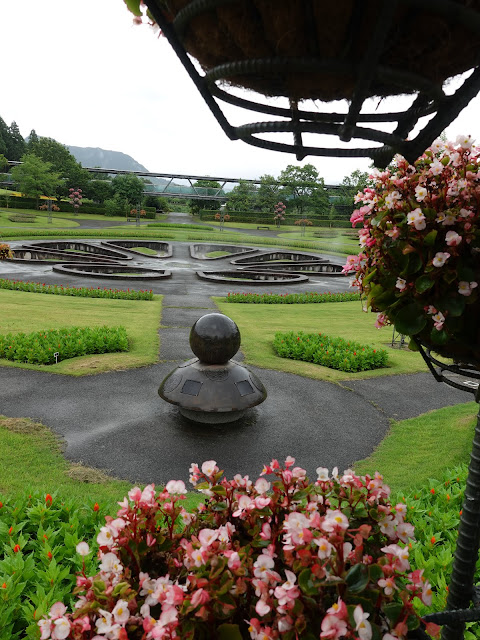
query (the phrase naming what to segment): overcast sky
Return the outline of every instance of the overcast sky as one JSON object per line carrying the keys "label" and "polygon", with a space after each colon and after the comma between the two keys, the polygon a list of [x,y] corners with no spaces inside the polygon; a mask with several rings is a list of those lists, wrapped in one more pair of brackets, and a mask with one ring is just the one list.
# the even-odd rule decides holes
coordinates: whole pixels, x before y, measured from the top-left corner
{"label": "overcast sky", "polygon": [[[51,137],[66,145],[97,147],[124,152],[153,172],[251,178],[257,178],[266,173],[276,176],[289,164],[313,163],[327,183],[338,183],[355,169],[367,170],[370,160],[308,157],[300,163],[292,155],[258,149],[239,141],[232,142],[224,134],[165,38],[158,38],[148,26],[133,26],[132,17],[121,0],[0,0],[0,41],[2,49],[0,115],[8,125],[15,119],[24,138],[34,128],[39,136]],[[470,134],[480,143],[480,98],[476,97],[447,130],[448,138],[455,138],[457,134]],[[237,115],[234,124],[258,120],[260,116],[254,114],[242,121]],[[321,142],[321,146],[332,146],[333,141]]]}

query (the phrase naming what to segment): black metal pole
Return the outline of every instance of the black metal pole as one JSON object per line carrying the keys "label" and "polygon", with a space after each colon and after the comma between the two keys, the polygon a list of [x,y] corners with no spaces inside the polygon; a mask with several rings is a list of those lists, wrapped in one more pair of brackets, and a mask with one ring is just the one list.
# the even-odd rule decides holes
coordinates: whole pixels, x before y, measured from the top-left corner
{"label": "black metal pole", "polygon": [[[447,600],[447,609],[451,610],[468,608],[472,601],[474,590],[474,576],[478,555],[480,540],[480,409],[475,430],[462,510],[458,532],[458,536]],[[442,631],[442,640],[462,640],[464,635],[465,622],[453,622],[444,624]],[[480,403],[480,386],[476,394],[476,402]]]}

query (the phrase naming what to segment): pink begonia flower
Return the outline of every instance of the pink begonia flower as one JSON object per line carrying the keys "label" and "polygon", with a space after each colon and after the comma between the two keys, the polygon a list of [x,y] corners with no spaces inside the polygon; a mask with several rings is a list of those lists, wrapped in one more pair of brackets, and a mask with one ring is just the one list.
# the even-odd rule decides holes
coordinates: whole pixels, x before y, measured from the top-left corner
{"label": "pink begonia flower", "polygon": [[262,477],[258,479],[257,480],[255,484],[255,489],[258,493],[263,494],[267,492],[270,489],[271,483],[266,480],[266,479]]}
{"label": "pink begonia flower", "polygon": [[421,202],[425,199],[428,194],[427,189],[422,185],[417,185],[415,189],[415,195],[417,202]]}
{"label": "pink begonia flower", "polygon": [[66,606],[61,602],[56,602],[50,609],[50,610],[49,614],[52,619],[63,617],[66,611]]}
{"label": "pink begonia flower", "polygon": [[273,558],[266,554],[260,554],[254,564],[254,576],[258,578],[263,578],[265,574],[268,570],[273,569],[275,565]]}
{"label": "pink begonia flower", "polygon": [[228,522],[224,525],[222,525],[216,530],[218,533],[218,540],[222,542],[229,542],[233,533],[235,532],[236,528],[232,523]]}
{"label": "pink begonia flower", "polygon": [[403,279],[399,277],[398,276],[395,287],[402,291],[406,288],[406,280]]}
{"label": "pink begonia flower", "polygon": [[277,624],[278,626],[278,631],[283,634],[293,628],[293,619],[288,616],[286,616],[279,619]]}
{"label": "pink begonia flower", "polygon": [[244,515],[245,510],[249,510],[255,507],[253,500],[249,496],[242,494],[238,500],[238,508],[232,514],[233,517],[239,517]]}
{"label": "pink begonia flower", "polygon": [[347,623],[344,619],[340,619],[333,615],[327,615],[322,619],[320,638],[327,640],[339,638],[345,636],[348,632]]}
{"label": "pink begonia flower", "polygon": [[459,234],[452,230],[451,230],[446,233],[445,239],[448,246],[457,246],[462,242],[462,238]]}
{"label": "pink begonia flower", "polygon": [[140,488],[138,487],[133,487],[128,493],[128,498],[133,502],[139,502],[141,497],[142,492]]}
{"label": "pink begonia flower", "polygon": [[114,544],[115,540],[118,536],[118,530],[113,527],[108,525],[101,527],[96,539],[99,546],[111,548]]}
{"label": "pink begonia flower", "polygon": [[401,572],[405,571],[411,567],[408,560],[409,555],[408,548],[402,548],[396,544],[391,544],[387,546],[380,549],[382,552],[390,556],[391,556],[396,568]]}
{"label": "pink begonia flower", "polygon": [[455,140],[455,144],[460,146],[464,149],[471,149],[471,148],[473,144],[474,140],[471,136],[472,135],[458,135]]}
{"label": "pink begonia flower", "polygon": [[447,252],[437,252],[432,261],[433,266],[438,267],[442,267],[449,258],[450,258],[450,254]]}
{"label": "pink begonia flower", "polygon": [[291,541],[295,544],[303,544],[304,540],[304,530],[310,528],[310,521],[303,514],[296,512],[292,512],[284,519],[283,527],[291,537]]}
{"label": "pink begonia flower", "polygon": [[61,617],[57,618],[53,621],[53,627],[51,632],[51,636],[53,640],[63,640],[69,636],[71,628],[71,624],[66,617]]}
{"label": "pink begonia flower", "polygon": [[376,319],[375,326],[378,330],[384,327],[388,321],[388,317],[383,313],[378,313]]}
{"label": "pink begonia flower", "polygon": [[458,289],[458,293],[464,296],[470,296],[474,288],[475,289],[478,285],[478,283],[474,281],[470,282],[464,281],[460,281],[459,284]]}
{"label": "pink begonia flower", "polygon": [[407,544],[410,539],[414,539],[414,526],[409,523],[404,522],[397,525],[396,533],[399,539],[403,542]]}
{"label": "pink begonia flower", "polygon": [[107,573],[113,573],[118,574],[124,569],[118,558],[114,553],[108,551],[102,558],[100,565],[100,571]]}
{"label": "pink begonia flower", "polygon": [[86,556],[90,553],[90,549],[88,543],[81,541],[83,542],[79,542],[76,546],[76,550],[78,554],[82,556]]}
{"label": "pink begonia flower", "polygon": [[130,613],[128,607],[128,602],[120,599],[117,602],[112,612],[113,617],[116,623],[123,625],[127,622],[130,617]]}
{"label": "pink begonia flower", "polygon": [[271,609],[271,607],[263,600],[261,599],[257,601],[255,608],[256,612],[261,616],[263,616],[269,613]]}
{"label": "pink begonia flower", "polygon": [[[233,571],[234,571],[238,570],[241,566],[241,561],[238,552],[234,551],[229,553],[231,554],[228,557],[228,567]],[[226,551],[224,555],[227,555]]]}
{"label": "pink begonia flower", "polygon": [[445,321],[445,317],[444,316],[441,312],[438,312],[432,316],[432,318],[434,322],[434,326],[436,329],[440,331],[443,327]]}
{"label": "pink begonia flower", "polygon": [[218,530],[208,529],[203,529],[198,533],[198,538],[202,546],[206,547],[208,548],[218,537]]}
{"label": "pink begonia flower", "polygon": [[445,214],[444,212],[440,212],[437,216],[436,221],[440,223],[444,226],[451,226],[455,224],[456,220],[455,216],[454,216],[450,214]]}
{"label": "pink begonia flower", "polygon": [[396,202],[401,200],[401,194],[397,191],[395,190],[387,195],[385,198],[385,205],[390,209],[394,208]]}
{"label": "pink begonia flower", "polygon": [[434,176],[439,175],[442,173],[444,169],[444,165],[436,158],[437,159],[434,159],[429,168],[429,172]]}
{"label": "pink begonia flower", "polygon": [[437,309],[432,305],[430,305],[425,307],[425,311],[429,314],[435,314],[437,313]]}
{"label": "pink begonia flower", "polygon": [[205,589],[201,588],[194,592],[194,593],[191,599],[191,604],[195,607],[203,605],[209,601],[210,599],[210,595]]}
{"label": "pink begonia flower", "polygon": [[407,218],[407,224],[414,225],[417,230],[421,230],[425,229],[426,225],[425,217],[422,212],[420,208],[416,208],[416,209],[408,213]]}
{"label": "pink begonia flower", "polygon": [[360,257],[357,255],[347,256],[347,260],[342,270],[342,273],[348,273],[352,271],[356,271],[360,263]]}
{"label": "pink begonia flower", "polygon": [[459,212],[460,217],[464,218],[473,217],[475,215],[473,211],[463,208],[461,208]]}
{"label": "pink begonia flower", "polygon": [[386,235],[392,238],[393,240],[398,239],[398,238],[400,235],[400,231],[398,227],[396,226],[395,225],[392,229],[388,230],[385,231],[385,235]]}
{"label": "pink begonia flower", "polygon": [[208,460],[210,461],[205,461],[202,465],[201,469],[203,473],[207,476],[211,476],[219,470],[217,466],[216,465],[216,461],[212,460]]}
{"label": "pink begonia flower", "polygon": [[334,510],[328,509],[325,516],[321,527],[323,531],[330,532],[338,530],[345,530],[348,528],[349,524],[348,518],[339,510]]}
{"label": "pink begonia flower", "polygon": [[43,619],[38,622],[38,626],[40,627],[41,633],[40,640],[48,640],[51,636],[51,630],[52,620],[50,619]]}
{"label": "pink begonia flower", "polygon": [[103,609],[99,609],[99,613],[101,614],[101,617],[97,619],[95,624],[98,633],[103,635],[112,633],[114,630],[119,628],[118,624],[114,625],[112,622],[113,614]]}
{"label": "pink begonia flower", "polygon": [[423,587],[421,597],[422,602],[427,606],[431,606],[433,593],[431,587],[430,582],[426,581]]}
{"label": "pink begonia flower", "polygon": [[445,143],[439,138],[438,138],[431,144],[430,149],[435,153],[437,153],[443,150],[445,146]]}
{"label": "pink begonia flower", "polygon": [[262,539],[265,540],[270,540],[271,538],[271,528],[270,523],[266,522],[262,525],[261,533],[259,534]]}
{"label": "pink begonia flower", "polygon": [[398,588],[393,577],[389,577],[381,579],[380,579],[377,584],[384,590],[385,595],[389,596],[389,595],[393,594],[394,590],[398,589]]}
{"label": "pink begonia flower", "polygon": [[174,481],[176,480],[170,480],[167,484],[165,489],[169,494],[173,495],[178,494],[182,494],[186,492],[186,488],[184,482],[180,480]]}
{"label": "pink begonia flower", "polygon": [[329,473],[328,468],[320,467],[316,468],[317,478],[318,481],[322,481],[324,482],[329,480]]}
{"label": "pink begonia flower", "polygon": [[333,547],[329,541],[324,537],[314,538],[313,541],[319,548],[318,551],[318,556],[321,560],[331,556],[332,551]]}
{"label": "pink begonia flower", "polygon": [[140,506],[154,506],[155,502],[155,484],[148,484],[144,489],[141,494],[139,502]]}
{"label": "pink begonia flower", "polygon": [[356,630],[358,634],[360,640],[371,640],[372,636],[372,629],[371,625],[368,621],[369,613],[364,613],[363,609],[361,605],[357,605],[354,611],[354,619],[356,623]]}
{"label": "pink begonia flower", "polygon": [[339,618],[347,618],[348,613],[346,605],[340,596],[337,602],[332,605],[331,607],[327,609],[327,615],[333,615]]}

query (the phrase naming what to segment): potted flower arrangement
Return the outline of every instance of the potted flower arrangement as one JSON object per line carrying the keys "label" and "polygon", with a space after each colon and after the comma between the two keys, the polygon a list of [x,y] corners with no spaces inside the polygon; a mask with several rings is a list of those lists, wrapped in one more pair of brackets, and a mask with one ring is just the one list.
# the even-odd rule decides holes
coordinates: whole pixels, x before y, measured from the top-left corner
{"label": "potted flower arrangement", "polygon": [[13,256],[9,245],[5,243],[0,243],[0,260],[7,259],[11,259]]}
{"label": "potted flower arrangement", "polygon": [[391,323],[399,333],[412,336],[441,355],[475,365],[480,362],[480,306],[478,288],[480,281],[480,232],[479,221],[480,183],[480,148],[473,145],[471,136],[458,136],[455,143],[436,140],[412,166],[402,157],[396,157],[393,168],[371,174],[371,184],[354,198],[359,207],[351,216],[352,225],[362,224],[359,234],[362,250],[359,256],[349,256],[344,271],[355,273],[355,283],[366,298],[366,306],[378,312],[376,327]]}
{"label": "potted flower arrangement", "polygon": [[[238,474],[228,481],[213,460],[190,466],[190,480],[207,498],[190,514],[181,506],[186,490],[184,481],[172,480],[157,493],[153,485],[132,489],[121,503],[116,519],[108,516],[96,539],[99,546],[99,574],[88,577],[84,567],[77,577],[75,612],[71,613],[58,601],[39,623],[42,640],[64,638],[82,640],[97,638],[148,640],[152,639],[271,640],[315,639],[399,640],[423,624],[413,609],[416,598],[429,605],[433,593],[421,570],[410,571],[408,553],[414,527],[405,521],[406,505],[389,503],[389,490],[379,474],[364,477],[318,468],[316,481],[312,484],[290,456],[282,467],[276,459],[266,466],[255,482]],[[91,553],[88,544],[80,541],[76,551],[85,556]],[[427,623],[426,632],[436,635],[440,627]]]}

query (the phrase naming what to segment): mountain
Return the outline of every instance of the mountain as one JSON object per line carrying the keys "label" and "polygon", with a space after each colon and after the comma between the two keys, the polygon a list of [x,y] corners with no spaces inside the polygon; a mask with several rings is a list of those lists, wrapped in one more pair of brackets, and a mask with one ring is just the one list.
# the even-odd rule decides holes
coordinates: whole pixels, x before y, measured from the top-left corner
{"label": "mountain", "polygon": [[132,171],[141,171],[148,172],[148,169],[139,163],[130,156],[121,152],[106,150],[99,148],[70,146],[66,145],[69,151],[82,166],[90,168],[97,167],[109,169]]}

